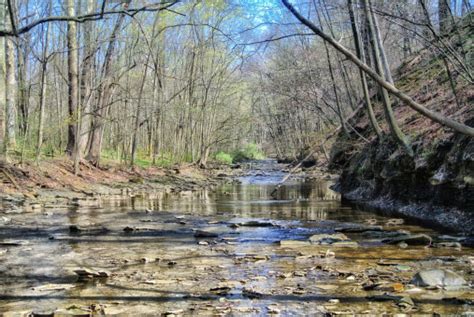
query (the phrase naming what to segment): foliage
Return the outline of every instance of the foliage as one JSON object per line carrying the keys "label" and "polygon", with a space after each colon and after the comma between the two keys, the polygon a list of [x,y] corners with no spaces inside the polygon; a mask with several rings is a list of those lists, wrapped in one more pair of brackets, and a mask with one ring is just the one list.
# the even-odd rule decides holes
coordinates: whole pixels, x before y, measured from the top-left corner
{"label": "foliage", "polygon": [[233,163],[233,158],[231,154],[221,151],[215,155],[215,159],[216,161],[224,164],[228,164],[229,165]]}
{"label": "foliage", "polygon": [[233,153],[233,161],[236,162],[240,162],[248,160],[260,160],[265,158],[265,154],[263,152],[256,144],[252,143],[248,143],[244,148],[238,150]]}

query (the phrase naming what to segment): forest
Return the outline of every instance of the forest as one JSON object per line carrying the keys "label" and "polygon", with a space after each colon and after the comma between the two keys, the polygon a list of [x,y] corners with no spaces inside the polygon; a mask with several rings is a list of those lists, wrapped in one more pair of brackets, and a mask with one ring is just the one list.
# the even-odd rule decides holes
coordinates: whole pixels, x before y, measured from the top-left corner
{"label": "forest", "polygon": [[[0,0],[0,235],[0,313],[27,311],[32,316],[55,315],[159,313],[165,316],[218,314],[225,315],[278,315],[396,313],[460,314],[473,311],[474,217],[474,16],[472,0],[27,0]],[[44,269],[33,265],[36,258]]]}

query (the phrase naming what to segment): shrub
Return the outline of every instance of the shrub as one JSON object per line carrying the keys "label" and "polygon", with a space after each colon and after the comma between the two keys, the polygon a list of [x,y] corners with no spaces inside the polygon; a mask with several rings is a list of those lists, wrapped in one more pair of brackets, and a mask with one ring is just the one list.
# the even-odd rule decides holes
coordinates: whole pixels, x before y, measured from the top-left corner
{"label": "shrub", "polygon": [[221,162],[219,163],[227,164],[229,165],[233,163],[233,159],[231,155],[231,154],[221,151],[222,152],[218,152],[215,156],[216,161]]}
{"label": "shrub", "polygon": [[259,149],[257,145],[253,143],[248,143],[244,148],[234,152],[234,160],[235,162],[239,162],[247,160],[260,160],[265,158],[265,154]]}

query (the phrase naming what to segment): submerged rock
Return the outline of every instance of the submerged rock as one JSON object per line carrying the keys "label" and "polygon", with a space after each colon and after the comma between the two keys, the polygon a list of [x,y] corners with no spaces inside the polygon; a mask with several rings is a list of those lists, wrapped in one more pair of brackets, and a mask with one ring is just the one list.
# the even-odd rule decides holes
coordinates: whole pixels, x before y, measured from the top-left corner
{"label": "submerged rock", "polygon": [[331,244],[335,242],[346,241],[350,240],[347,236],[342,233],[338,233],[334,234],[318,234],[314,235],[309,238],[309,241],[314,244]]}
{"label": "submerged rock", "polygon": [[295,247],[299,247],[311,245],[309,241],[293,240],[281,240],[280,242],[280,246],[283,247],[288,247],[290,248]]}
{"label": "submerged rock", "polygon": [[244,222],[238,223],[239,226],[246,227],[274,227],[276,226],[274,223],[265,221],[248,221]]}
{"label": "submerged rock", "polygon": [[74,225],[70,225],[69,228],[69,232],[72,234],[81,234],[96,235],[103,234],[109,232],[109,231],[110,230],[105,227],[101,226],[89,226],[91,227],[86,226]]}
{"label": "submerged rock", "polygon": [[213,238],[218,237],[218,234],[213,232],[211,232],[200,230],[196,230],[194,233],[194,237],[199,238]]}
{"label": "submerged rock", "polygon": [[413,284],[418,286],[429,287],[437,286],[446,287],[459,287],[467,285],[466,281],[463,277],[456,273],[452,271],[448,270],[434,269],[429,270],[423,270],[415,274],[411,282]]}
{"label": "submerged rock", "polygon": [[84,268],[74,269],[74,273],[79,276],[80,279],[84,279],[101,278],[105,278],[110,276],[110,272],[108,272],[103,270],[99,271],[95,271],[90,269]]}
{"label": "submerged rock", "polygon": [[332,246],[337,247],[354,248],[356,248],[360,245],[357,242],[353,241],[338,241],[333,243]]}
{"label": "submerged rock", "polygon": [[336,232],[356,233],[360,233],[368,231],[382,231],[384,227],[380,226],[353,226],[351,227],[340,227],[335,229]]}
{"label": "submerged rock", "polygon": [[383,243],[392,244],[398,244],[402,242],[404,242],[409,245],[430,245],[432,242],[432,238],[429,236],[425,234],[421,234],[411,235],[407,234],[409,235],[403,235],[395,237],[383,239],[382,241]]}

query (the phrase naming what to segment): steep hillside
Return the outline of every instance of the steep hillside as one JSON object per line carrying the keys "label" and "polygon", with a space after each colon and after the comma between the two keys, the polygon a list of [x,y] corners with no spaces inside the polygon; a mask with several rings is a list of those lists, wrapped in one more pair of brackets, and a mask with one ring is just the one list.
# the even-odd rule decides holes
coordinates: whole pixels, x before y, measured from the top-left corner
{"label": "steep hillside", "polygon": [[[456,133],[433,122],[392,98],[396,117],[405,134],[410,137],[415,155],[412,159],[400,150],[391,139],[377,140],[370,126],[369,120],[364,109],[355,116],[351,123],[369,142],[363,141],[354,134],[349,138],[340,134],[332,149],[331,156],[331,167],[342,171],[340,180],[336,187],[346,199],[359,201],[368,206],[387,211],[395,212],[434,223],[453,230],[474,233],[474,139]],[[474,87],[457,71],[451,67],[452,74],[456,87],[459,106],[453,93],[443,59],[431,50],[424,50],[416,53],[396,70],[396,86],[430,109],[470,126],[474,126]],[[459,52],[465,51],[472,70],[474,27],[466,24],[460,34],[455,34],[448,39]],[[388,131],[380,101],[373,99],[378,120],[384,130]]]}

